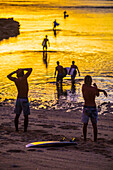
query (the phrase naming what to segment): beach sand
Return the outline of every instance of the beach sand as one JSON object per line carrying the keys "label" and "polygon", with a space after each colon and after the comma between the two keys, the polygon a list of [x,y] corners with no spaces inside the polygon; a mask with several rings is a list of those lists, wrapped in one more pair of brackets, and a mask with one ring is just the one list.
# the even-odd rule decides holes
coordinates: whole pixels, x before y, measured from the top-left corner
{"label": "beach sand", "polygon": [[[76,107],[70,111],[71,110],[53,110],[55,109],[47,110],[42,109],[38,110],[31,108],[31,114],[29,117],[29,123],[28,132],[24,133],[23,130],[23,123],[24,119],[23,114],[20,116],[19,127],[19,132],[15,132],[14,124],[14,120],[15,114],[13,114],[13,107],[9,106],[1,105],[0,108],[0,169],[3,170],[10,169],[10,170],[14,169],[19,170],[52,170],[56,169],[63,170],[86,170],[84,169],[91,170],[112,170],[113,166],[113,104],[109,103],[102,104],[105,105],[107,109],[103,114],[99,115],[98,122],[98,140],[95,144],[93,141],[93,133],[92,129],[91,122],[89,122],[88,129],[87,141],[85,142],[83,141],[82,130],[81,116],[82,112],[82,103],[76,103]],[[78,144],[74,146],[57,147],[39,148],[26,148],[25,145],[34,141],[49,140],[60,140],[65,136],[67,141],[71,139],[71,138],[75,137]]]}

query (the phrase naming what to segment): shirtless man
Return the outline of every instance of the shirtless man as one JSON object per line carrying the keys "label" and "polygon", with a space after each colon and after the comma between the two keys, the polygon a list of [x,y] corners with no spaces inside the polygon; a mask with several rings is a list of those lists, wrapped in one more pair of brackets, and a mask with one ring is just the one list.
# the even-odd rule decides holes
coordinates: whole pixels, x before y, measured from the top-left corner
{"label": "shirtless man", "polygon": [[[15,112],[16,114],[14,124],[15,122],[15,127],[17,132],[18,130],[18,125],[19,117],[21,113],[22,109],[23,110],[24,118],[24,132],[28,131],[27,130],[28,124],[28,116],[30,113],[29,105],[28,96],[28,91],[29,89],[27,79],[31,73],[32,72],[32,68],[27,68],[23,69],[19,69],[13,72],[6,76],[12,81],[14,81],[15,84],[17,88],[18,92],[17,100],[16,101]],[[16,73],[17,74],[17,78],[12,76],[12,75]],[[26,75],[25,73],[24,75],[24,71],[27,71]]]}
{"label": "shirtless man", "polygon": [[69,73],[70,74],[72,68],[76,69],[73,71],[73,75],[71,75],[71,81],[73,85],[75,82],[75,78],[78,71],[80,77],[80,72],[78,68],[75,64],[75,61],[72,61],[72,64],[70,68]]}
{"label": "shirtless man", "polygon": [[63,76],[63,68],[60,64],[59,66],[59,61],[57,61],[57,68],[56,66],[55,71],[54,78],[56,75],[57,70],[58,71],[57,78],[56,82],[57,80],[57,85],[59,82],[59,80],[62,86]]}
{"label": "shirtless man", "polygon": [[87,127],[89,119],[90,118],[92,123],[94,135],[94,140],[96,143],[97,139],[97,122],[98,114],[97,112],[95,100],[96,96],[99,96],[99,92],[103,92],[106,97],[107,97],[107,94],[105,90],[98,89],[97,85],[94,83],[92,87],[91,83],[92,85],[92,80],[91,76],[87,75],[84,80],[84,83],[82,87],[82,91],[83,97],[85,102],[84,103],[83,114],[82,115],[83,129],[84,141],[86,141],[87,131]]}
{"label": "shirtless man", "polygon": [[47,52],[47,43],[48,43],[50,47],[50,43],[48,38],[47,37],[49,36],[46,35],[42,43],[43,49],[44,52],[45,47]]}

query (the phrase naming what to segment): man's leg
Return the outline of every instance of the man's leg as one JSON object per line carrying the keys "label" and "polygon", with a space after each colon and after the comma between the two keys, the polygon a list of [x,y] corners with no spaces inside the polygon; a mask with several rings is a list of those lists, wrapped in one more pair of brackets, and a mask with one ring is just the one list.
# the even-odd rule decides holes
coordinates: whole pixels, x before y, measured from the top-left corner
{"label": "man's leg", "polygon": [[93,128],[94,138],[94,142],[98,141],[97,140],[97,130],[98,132],[97,128],[97,124],[95,123],[92,124]]}
{"label": "man's leg", "polygon": [[24,115],[24,132],[27,132],[28,122],[28,115]]}
{"label": "man's leg", "polygon": [[87,125],[89,124],[85,123],[83,125],[83,131],[84,141],[86,141],[87,131]]}
{"label": "man's leg", "polygon": [[19,118],[20,114],[16,114],[14,122],[15,124],[16,131],[18,131],[18,126]]}

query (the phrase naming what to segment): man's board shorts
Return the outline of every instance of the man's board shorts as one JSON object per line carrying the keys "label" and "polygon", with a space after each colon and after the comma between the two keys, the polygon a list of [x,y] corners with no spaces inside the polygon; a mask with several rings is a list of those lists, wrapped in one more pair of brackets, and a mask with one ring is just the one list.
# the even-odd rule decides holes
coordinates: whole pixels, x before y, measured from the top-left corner
{"label": "man's board shorts", "polygon": [[92,123],[95,124],[97,123],[98,115],[98,113],[96,107],[88,106],[84,106],[83,111],[82,117],[81,121],[84,123],[88,124],[89,118],[90,118]]}
{"label": "man's board shorts", "polygon": [[61,82],[63,78],[62,74],[58,74],[57,77],[57,81],[58,83],[61,79]]}
{"label": "man's board shorts", "polygon": [[19,115],[20,115],[23,109],[23,114],[25,115],[29,115],[30,113],[29,103],[28,98],[17,98],[14,112]]}

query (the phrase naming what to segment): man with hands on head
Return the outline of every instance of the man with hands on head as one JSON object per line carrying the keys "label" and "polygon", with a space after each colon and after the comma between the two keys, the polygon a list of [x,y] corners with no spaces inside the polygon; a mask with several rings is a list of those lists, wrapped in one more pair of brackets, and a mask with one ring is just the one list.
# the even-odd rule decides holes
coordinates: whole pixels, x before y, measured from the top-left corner
{"label": "man with hands on head", "polygon": [[[19,69],[13,72],[8,75],[7,74],[8,79],[9,79],[14,82],[17,88],[18,94],[17,98],[14,112],[16,113],[15,120],[14,120],[16,131],[18,131],[18,127],[19,117],[23,109],[24,119],[24,132],[28,131],[27,130],[28,124],[28,116],[30,113],[29,103],[28,98],[28,92],[29,90],[27,78],[29,77],[32,71],[32,68],[24,68],[22,69],[23,68]],[[18,77],[13,77],[14,74],[18,75],[16,76]],[[26,71],[26,73],[23,72]]]}

